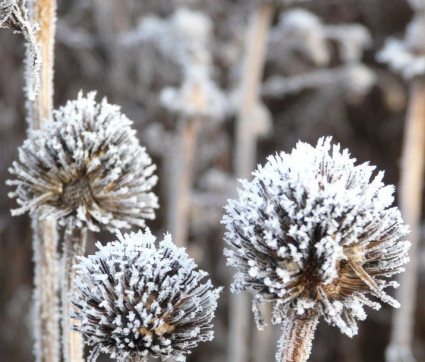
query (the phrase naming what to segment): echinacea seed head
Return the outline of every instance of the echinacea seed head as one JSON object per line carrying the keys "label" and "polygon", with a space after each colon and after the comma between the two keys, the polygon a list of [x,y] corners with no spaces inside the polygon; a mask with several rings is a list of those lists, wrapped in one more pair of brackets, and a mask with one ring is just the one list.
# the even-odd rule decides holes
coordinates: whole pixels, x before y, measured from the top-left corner
{"label": "echinacea seed head", "polygon": [[103,246],[97,244],[99,251],[94,255],[82,259],[77,268],[76,290],[74,294],[75,318],[79,323],[75,330],[84,334],[86,342],[94,347],[90,360],[94,361],[101,352],[107,353],[118,361],[143,360],[148,357],[165,359],[171,357],[179,361],[185,361],[186,355],[201,342],[213,340],[212,322],[214,316],[218,298],[221,288],[214,289],[210,281],[205,279],[208,274],[198,269],[195,263],[182,248],[175,247],[169,234],[155,247],[155,238],[148,229],[145,233],[141,232],[123,235],[117,234],[118,240]]}
{"label": "echinacea seed head", "polygon": [[300,141],[292,152],[269,157],[266,166],[261,166],[253,173],[254,179],[250,181],[243,180],[238,199],[229,201],[223,221],[227,229],[226,242],[231,248],[225,251],[229,265],[238,269],[233,286],[234,291],[252,290],[255,294],[253,308],[259,327],[264,325],[257,304],[261,302],[272,302],[274,307],[273,322],[279,323],[290,314],[304,320],[314,315],[322,315],[327,322],[340,328],[342,332],[350,336],[357,333],[356,319],[362,320],[367,318],[363,306],[369,306],[376,309],[380,307],[379,300],[398,308],[398,302],[388,295],[384,289],[397,284],[390,277],[401,272],[408,259],[407,253],[410,243],[399,239],[409,232],[401,218],[399,210],[392,206],[394,187],[382,184],[383,172],[372,178],[374,167],[367,164],[356,165],[347,150],[340,150],[339,145],[331,145],[331,138],[321,138],[315,148]]}
{"label": "echinacea seed head", "polygon": [[95,102],[95,93],[91,92],[86,98],[80,93],[77,100],[68,102],[65,106],[54,112],[54,121],[45,124],[44,130],[30,132],[28,138],[19,149],[19,160],[14,162],[9,171],[15,178],[7,182],[16,189],[9,196],[15,197],[20,207],[12,212],[16,215],[28,211],[32,212],[37,211],[43,219],[50,216],[58,219],[59,224],[67,226],[87,227],[96,232],[102,227],[111,230],[118,228],[127,228],[133,225],[144,226],[145,220],[154,218],[154,211],[158,206],[157,198],[151,191],[158,179],[154,174],[155,168],[145,150],[140,144],[131,126],[132,122],[120,112],[119,106],[111,105],[105,99],[100,103]]}

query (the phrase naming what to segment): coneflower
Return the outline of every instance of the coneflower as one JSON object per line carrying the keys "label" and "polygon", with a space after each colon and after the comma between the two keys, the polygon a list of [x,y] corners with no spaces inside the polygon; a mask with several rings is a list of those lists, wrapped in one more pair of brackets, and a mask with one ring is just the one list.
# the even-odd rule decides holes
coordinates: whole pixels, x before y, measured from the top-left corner
{"label": "coneflower", "polygon": [[266,166],[261,166],[253,173],[254,179],[250,182],[243,180],[238,200],[230,200],[226,208],[227,214],[222,218],[227,230],[226,242],[233,248],[225,251],[229,265],[238,269],[232,288],[235,292],[246,290],[254,291],[253,310],[258,325],[261,329],[265,324],[258,310],[258,303],[273,302],[273,323],[283,323],[283,334],[277,356],[277,361],[305,361],[309,356],[315,328],[320,316],[350,337],[357,333],[356,319],[365,320],[364,306],[380,309],[379,301],[398,307],[398,303],[384,291],[388,287],[396,287],[398,283],[387,279],[404,270],[403,266],[408,260],[407,253],[410,243],[399,239],[409,231],[402,221],[398,208],[389,206],[393,203],[393,187],[382,184],[383,171],[372,178],[374,167],[366,163],[357,165],[346,149],[341,151],[339,145],[331,146],[331,138],[321,138],[315,148],[301,141],[292,152],[269,157]]}
{"label": "coneflower", "polygon": [[135,225],[144,227],[146,219],[154,219],[154,209],[158,207],[157,198],[151,191],[158,178],[153,174],[155,166],[135,135],[135,130],[131,128],[132,122],[120,112],[120,108],[104,100],[100,103],[95,102],[95,93],[91,91],[86,98],[80,93],[77,100],[68,102],[65,106],[54,112],[54,122],[46,123],[43,129],[38,131],[30,131],[28,138],[19,149],[19,160],[14,162],[9,171],[16,177],[7,183],[17,188],[9,195],[16,198],[21,207],[11,212],[15,215],[37,211],[41,218],[54,217],[64,227],[62,304],[64,309],[64,330],[65,356],[73,354],[72,350],[79,348],[66,345],[74,343],[67,338],[69,318],[67,293],[72,287],[74,275],[71,269],[78,256],[83,254],[85,249],[86,230],[98,231],[102,228],[110,230],[117,228],[128,228]]}
{"label": "coneflower", "polygon": [[76,290],[74,298],[76,308],[74,317],[81,323],[74,328],[85,335],[87,344],[94,346],[90,356],[91,361],[96,360],[101,351],[120,361],[145,361],[149,356],[164,359],[174,357],[178,361],[185,361],[185,356],[200,342],[213,340],[212,322],[217,304],[217,299],[222,288],[213,289],[210,280],[203,281],[208,273],[197,269],[195,262],[188,256],[183,248],[179,248],[172,243],[171,235],[166,235],[156,248],[155,239],[148,228],[145,233],[141,232],[122,235],[117,233],[118,240],[103,246],[97,242],[98,250],[95,255],[81,258],[77,267]]}

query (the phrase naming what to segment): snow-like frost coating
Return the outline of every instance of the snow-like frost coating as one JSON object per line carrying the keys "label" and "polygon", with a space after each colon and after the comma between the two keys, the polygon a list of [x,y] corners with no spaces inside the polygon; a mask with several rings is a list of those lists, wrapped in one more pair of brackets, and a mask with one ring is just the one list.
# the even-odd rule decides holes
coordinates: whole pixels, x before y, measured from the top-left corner
{"label": "snow-like frost coating", "polygon": [[185,361],[185,356],[200,342],[213,340],[212,322],[221,288],[214,289],[209,279],[204,281],[208,274],[198,269],[193,259],[189,258],[184,248],[178,248],[172,243],[171,235],[167,234],[156,248],[155,239],[148,228],[145,233],[141,232],[121,235],[117,233],[118,240],[103,246],[97,242],[98,252],[86,258],[82,257],[77,269],[76,290],[74,297],[74,303],[76,310],[74,317],[82,323],[75,329],[86,335],[86,343],[95,347],[92,352],[91,360],[96,360],[100,352],[109,353],[111,357],[123,362],[131,358],[139,358],[143,362],[148,356],[164,359],[174,357],[178,361]]}
{"label": "snow-like frost coating", "polygon": [[54,122],[47,122],[41,131],[31,131],[28,138],[19,149],[19,160],[14,162],[9,171],[15,178],[6,183],[17,188],[8,195],[15,198],[21,207],[11,212],[16,215],[28,212],[39,211],[42,218],[53,217],[57,218],[60,225],[72,227],[86,227],[97,232],[102,226],[110,230],[117,228],[128,228],[132,225],[145,226],[145,219],[154,219],[154,209],[158,207],[157,198],[151,191],[158,178],[153,174],[156,168],[144,148],[140,146],[135,130],[131,128],[132,122],[120,112],[120,107],[108,103],[105,98],[100,104],[95,101],[95,92],[91,92],[85,98],[81,92],[77,99],[68,103],[54,112]]}
{"label": "snow-like frost coating", "polygon": [[403,266],[408,260],[407,252],[410,243],[399,239],[408,232],[396,207],[392,207],[394,187],[383,185],[383,171],[372,177],[375,168],[367,163],[357,165],[347,150],[341,150],[339,145],[331,145],[331,138],[321,138],[316,147],[300,142],[290,154],[282,153],[268,158],[268,162],[253,172],[253,181],[242,180],[238,199],[229,201],[222,221],[226,227],[226,242],[233,248],[224,250],[228,263],[238,270],[232,288],[235,292],[254,290],[253,310],[259,327],[264,325],[258,309],[258,302],[273,302],[273,323],[279,323],[295,310],[299,318],[308,318],[313,315],[322,315],[327,322],[340,328],[342,332],[350,336],[357,333],[356,319],[362,320],[366,318],[364,306],[380,309],[379,300],[398,308],[398,303],[385,292],[385,288],[398,285],[386,279],[404,270]]}
{"label": "snow-like frost coating", "polygon": [[18,33],[22,33],[26,40],[27,50],[27,60],[28,66],[26,92],[29,100],[34,101],[36,96],[37,96],[40,84],[39,73],[41,66],[41,56],[36,37],[36,33],[38,29],[38,25],[32,23],[29,19],[25,0],[0,0],[0,28],[4,27],[9,28]]}

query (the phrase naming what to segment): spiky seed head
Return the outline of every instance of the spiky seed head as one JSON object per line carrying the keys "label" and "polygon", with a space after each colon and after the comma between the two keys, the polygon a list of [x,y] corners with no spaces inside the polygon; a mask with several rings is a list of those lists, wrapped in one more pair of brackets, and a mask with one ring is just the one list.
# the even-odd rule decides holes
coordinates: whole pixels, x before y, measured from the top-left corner
{"label": "spiky seed head", "polygon": [[109,353],[111,357],[123,362],[132,359],[152,357],[164,359],[173,357],[180,361],[185,361],[185,355],[200,342],[213,340],[212,323],[221,287],[214,290],[210,280],[203,281],[208,274],[198,269],[193,259],[189,258],[184,249],[175,246],[169,234],[155,247],[155,238],[148,228],[145,233],[141,232],[123,235],[117,234],[118,240],[105,245],[97,244],[99,251],[87,258],[83,257],[77,267],[76,290],[74,297],[75,317],[81,324],[75,329],[84,334],[87,344],[94,346],[91,359],[96,360],[100,352]]}
{"label": "spiky seed head", "polygon": [[260,329],[264,324],[256,304],[260,302],[273,302],[273,323],[278,323],[294,311],[299,318],[308,318],[319,313],[330,324],[339,327],[342,332],[350,336],[357,333],[356,319],[362,320],[366,318],[365,305],[376,309],[380,307],[379,300],[398,308],[398,303],[385,292],[386,287],[396,287],[396,282],[389,280],[393,275],[401,272],[408,259],[407,253],[410,243],[399,239],[409,231],[402,221],[398,208],[389,206],[393,203],[393,187],[382,184],[383,171],[372,177],[375,168],[367,163],[357,165],[346,149],[341,151],[339,145],[331,145],[331,138],[320,138],[316,147],[300,142],[290,154],[283,153],[269,157],[265,166],[259,166],[252,181],[243,180],[238,200],[229,200],[223,220],[227,230],[225,238],[231,249],[225,251],[228,263],[238,270],[232,287],[234,291],[252,290],[255,294],[253,309]]}
{"label": "spiky seed head", "polygon": [[118,228],[128,228],[132,225],[145,226],[145,219],[154,219],[154,209],[158,207],[157,198],[151,191],[158,179],[154,174],[155,166],[137,139],[135,130],[131,128],[132,123],[120,110],[118,106],[109,104],[105,98],[100,104],[95,101],[95,92],[91,92],[85,97],[81,92],[76,100],[70,101],[64,106],[54,112],[54,122],[46,123],[43,130],[30,132],[29,137],[19,149],[19,160],[14,162],[9,172],[16,177],[6,183],[17,188],[8,195],[16,198],[20,208],[12,211],[15,216],[28,211],[38,211],[43,219],[49,216],[57,218],[60,225],[66,226],[87,227],[96,232],[102,227],[111,230]]}

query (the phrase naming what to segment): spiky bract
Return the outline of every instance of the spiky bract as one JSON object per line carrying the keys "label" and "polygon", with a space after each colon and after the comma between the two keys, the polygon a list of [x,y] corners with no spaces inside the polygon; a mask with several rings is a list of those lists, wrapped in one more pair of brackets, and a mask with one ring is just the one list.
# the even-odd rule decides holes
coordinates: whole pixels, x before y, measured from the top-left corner
{"label": "spiky bract", "polygon": [[38,210],[42,218],[52,216],[58,219],[59,224],[72,227],[86,227],[97,232],[101,226],[110,230],[117,228],[127,228],[133,225],[144,226],[145,220],[154,218],[154,209],[158,207],[156,196],[150,191],[157,181],[157,177],[153,174],[155,166],[135,135],[136,131],[131,128],[132,122],[121,113],[118,106],[109,104],[105,99],[100,103],[95,102],[95,93],[91,91],[86,98],[80,93],[77,100],[68,102],[65,106],[54,112],[54,122],[46,123],[43,130],[30,132],[29,137],[19,149],[19,160],[14,162],[10,171],[16,178],[8,181],[9,185],[16,186],[16,190],[9,195],[16,198],[21,207],[13,211],[15,215]]}
{"label": "spiky bract", "polygon": [[339,145],[331,146],[331,138],[321,138],[315,148],[300,141],[292,152],[269,157],[266,166],[261,166],[253,173],[254,179],[250,182],[243,180],[238,200],[229,200],[223,220],[227,230],[226,241],[233,248],[226,251],[228,263],[238,269],[233,286],[233,291],[252,290],[256,293],[253,308],[260,328],[263,323],[257,307],[257,302],[274,302],[273,322],[277,323],[294,311],[299,318],[307,318],[318,314],[323,316],[328,323],[338,326],[342,332],[350,336],[357,333],[356,319],[366,319],[364,305],[378,309],[380,304],[370,299],[370,295],[397,308],[398,303],[383,291],[390,286],[396,286],[396,282],[386,279],[403,270],[402,266],[408,261],[407,251],[410,244],[399,239],[408,232],[396,207],[390,207],[393,201],[393,187],[382,184],[383,171],[371,179],[374,167],[366,163],[357,165],[346,149],[341,151]]}
{"label": "spiky bract", "polygon": [[76,308],[75,317],[82,323],[76,329],[84,334],[89,345],[95,346],[92,355],[94,361],[100,352],[104,352],[123,362],[134,358],[143,360],[149,356],[163,359],[173,357],[180,361],[185,361],[185,355],[200,342],[212,340],[213,336],[211,320],[214,316],[220,289],[213,289],[210,279],[203,283],[207,273],[203,271],[197,271],[195,262],[188,256],[183,248],[176,247],[168,234],[155,248],[155,238],[148,229],[145,233],[140,232],[122,236],[118,233],[118,241],[112,242],[104,246],[97,244],[99,250],[95,255],[83,258],[77,268],[75,304]]}

